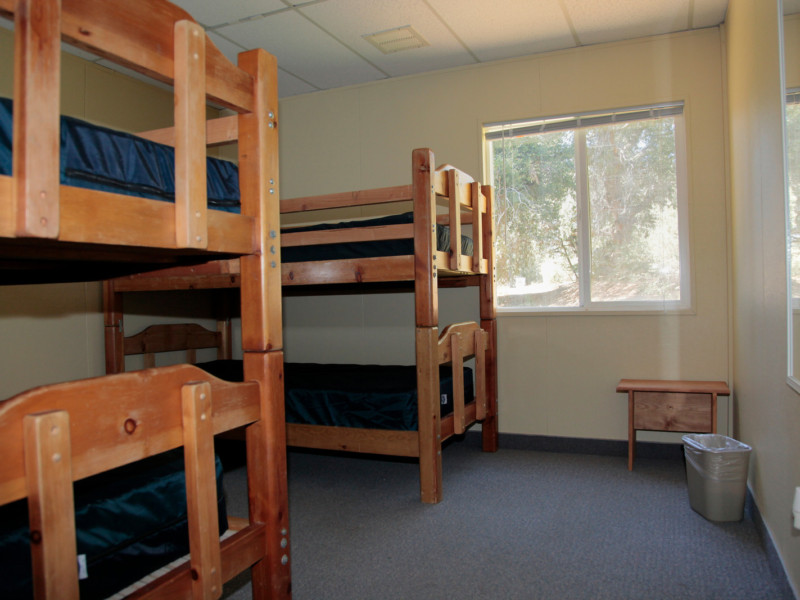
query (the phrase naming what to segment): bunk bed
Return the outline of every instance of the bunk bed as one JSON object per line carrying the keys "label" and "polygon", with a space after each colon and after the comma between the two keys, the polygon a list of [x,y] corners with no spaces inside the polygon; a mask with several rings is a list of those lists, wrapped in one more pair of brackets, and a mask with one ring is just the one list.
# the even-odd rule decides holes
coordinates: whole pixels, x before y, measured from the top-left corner
{"label": "bunk bed", "polygon": [[[351,192],[281,200],[281,214],[305,213],[313,221],[315,212],[331,209],[384,211],[388,216],[282,229],[279,245],[270,248],[276,264],[280,263],[283,295],[412,291],[415,299],[415,426],[408,430],[321,423],[287,422],[287,442],[289,446],[412,457],[419,460],[421,500],[431,504],[442,500],[442,443],[480,421],[483,450],[497,450],[496,315],[494,305],[494,273],[492,223],[492,190],[450,164],[436,168],[433,151],[422,147],[411,152],[411,184]],[[109,374],[124,371],[125,344],[123,296],[126,292],[158,290],[237,288],[244,280],[236,259],[196,267],[172,268],[106,281],[104,297],[106,320],[106,363]],[[458,324],[439,332],[438,288],[479,286],[480,323]],[[468,358],[475,357],[474,395],[455,403],[448,415],[440,411],[440,367],[447,364],[459,369]],[[461,375],[451,377],[463,399]]]}
{"label": "bunk bed", "polygon": [[[220,597],[223,582],[250,568],[254,598],[289,598],[291,594],[282,381],[283,361],[279,270],[270,262],[266,248],[276,240],[279,220],[277,197],[277,71],[274,57],[259,49],[241,53],[236,67],[227,60],[186,12],[164,0],[0,0],[0,17],[14,21],[14,91],[1,112],[13,113],[13,138],[6,148],[10,172],[0,173],[0,283],[25,284],[99,280],[163,267],[200,266],[212,260],[236,260],[243,276],[241,315],[245,382],[225,383],[188,364],[42,386],[0,402],[0,506],[26,501],[33,590],[37,598],[77,598],[85,589],[79,581],[75,508],[79,494],[72,492],[85,482],[183,448],[189,557],[133,594],[139,597]],[[134,196],[74,181],[63,169],[66,125],[60,115],[60,56],[62,40],[175,88],[174,127],[138,135],[169,147],[174,189]],[[247,519],[226,519],[218,495],[218,470],[213,453],[213,435],[235,428],[246,430],[249,510]],[[227,212],[207,206],[207,146],[238,141],[239,211]],[[206,122],[207,103],[230,109],[234,115]],[[98,155],[106,161],[114,152],[103,150]]]}

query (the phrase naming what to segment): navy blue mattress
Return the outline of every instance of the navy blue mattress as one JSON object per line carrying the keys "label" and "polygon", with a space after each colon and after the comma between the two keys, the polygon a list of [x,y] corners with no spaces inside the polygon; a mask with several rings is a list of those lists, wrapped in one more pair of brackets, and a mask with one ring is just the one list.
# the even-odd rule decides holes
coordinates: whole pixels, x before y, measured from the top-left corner
{"label": "navy blue mattress", "polygon": [[[62,184],[128,195],[173,202],[175,197],[174,149],[127,133],[92,124],[70,117],[62,116],[60,134],[60,179]],[[282,248],[282,262],[291,262],[407,255],[414,254],[413,240],[407,239]],[[231,162],[208,157],[207,162],[207,194],[209,207],[230,212],[240,212],[238,168]],[[0,96],[0,175],[12,175],[12,124],[13,102]],[[367,220],[315,225],[284,230],[294,232],[413,223],[413,212]],[[450,240],[449,227],[437,224],[437,250],[449,252]],[[462,254],[472,255],[474,242],[467,236],[462,236],[461,244]]]}
{"label": "navy blue mattress", "polygon": [[[184,466],[182,450],[178,450],[157,456],[77,482],[74,487],[78,554],[85,556],[88,577],[79,581],[81,598],[104,598],[130,585],[150,573],[189,553]],[[0,578],[0,597],[6,600],[33,598],[27,499],[0,507],[0,563],[6,576]],[[217,458],[216,467],[220,534],[228,528],[222,483],[222,464]]]}
{"label": "navy blue mattress", "polygon": [[[284,368],[284,386],[286,421],[291,423],[377,429],[414,431],[418,429],[416,370],[415,365],[405,366],[299,363],[285,363]],[[220,360],[196,365],[220,378],[240,382],[243,378],[242,362],[235,360]],[[440,367],[440,396],[442,417],[453,412],[453,383],[451,366]],[[474,397],[472,369],[464,367],[465,398]]]}
{"label": "navy blue mattress", "polygon": [[[174,149],[127,133],[87,123],[78,119],[62,116],[60,138],[60,176],[62,184],[141,197],[174,202],[175,188]],[[207,162],[208,187],[207,192],[209,207],[230,212],[239,212],[239,187],[237,166],[230,162],[208,157]],[[12,122],[13,102],[6,98],[0,98],[0,174],[12,175]]]}
{"label": "navy blue mattress", "polygon": [[[414,254],[414,239],[400,239],[398,240],[389,240],[285,247],[281,251],[281,261],[287,263],[324,260],[366,258],[381,256],[398,256]],[[284,228],[281,233],[289,233],[360,227],[382,226],[413,223],[413,212],[363,220],[334,223],[326,223],[303,227]],[[450,251],[450,226],[437,224],[436,233],[437,251]],[[462,235],[461,244],[461,253],[470,256],[473,252],[473,240],[467,236]]]}

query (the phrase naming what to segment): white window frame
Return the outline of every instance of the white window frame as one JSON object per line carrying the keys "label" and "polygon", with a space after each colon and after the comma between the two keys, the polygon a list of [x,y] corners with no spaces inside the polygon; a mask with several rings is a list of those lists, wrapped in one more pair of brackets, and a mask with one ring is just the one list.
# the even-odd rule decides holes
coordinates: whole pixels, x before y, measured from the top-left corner
{"label": "white window frame", "polygon": [[[487,135],[502,129],[551,130],[550,124],[573,122],[574,127],[560,127],[574,130],[576,138],[576,190],[579,272],[579,305],[567,307],[552,306],[534,307],[503,307],[494,302],[498,314],[557,313],[587,314],[592,313],[656,314],[669,313],[692,313],[694,305],[688,193],[688,158],[686,138],[686,127],[683,101],[605,111],[599,111],[535,119],[489,123],[483,125],[484,169],[489,182],[494,182],[493,162]],[[680,278],[680,296],[679,300],[623,301],[610,301],[596,302],[591,300],[591,253],[588,191],[585,136],[586,129],[597,124],[648,118],[640,115],[647,111],[652,115],[665,109],[675,120],[676,183],[678,223]]]}
{"label": "white window frame", "polygon": [[782,110],[784,153],[784,192],[785,196],[786,262],[787,298],[787,383],[795,392],[800,393],[800,375],[795,367],[795,360],[796,350],[794,340],[796,332],[795,324],[800,310],[800,298],[794,296],[792,265],[793,261],[792,248],[791,200],[789,193],[789,174],[787,113],[789,105],[800,105],[800,88],[792,88],[787,90]]}

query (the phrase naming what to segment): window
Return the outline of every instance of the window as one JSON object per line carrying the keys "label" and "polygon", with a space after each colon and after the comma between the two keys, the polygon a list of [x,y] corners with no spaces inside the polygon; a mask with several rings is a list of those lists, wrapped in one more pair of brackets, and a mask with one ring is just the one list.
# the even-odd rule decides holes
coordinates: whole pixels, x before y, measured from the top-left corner
{"label": "window", "polygon": [[795,90],[787,93],[786,116],[786,152],[788,203],[787,218],[788,222],[791,294],[792,304],[795,309],[800,308],[800,90]]}
{"label": "window", "polygon": [[788,310],[787,321],[788,341],[788,366],[789,384],[800,393],[800,90],[791,90],[786,94],[785,117],[785,143],[786,189],[787,276]]}
{"label": "window", "polygon": [[497,308],[502,311],[561,310],[661,310],[687,308],[690,304],[684,125],[682,102],[610,112],[487,125],[484,129],[487,158],[495,191],[495,225],[497,285]]}

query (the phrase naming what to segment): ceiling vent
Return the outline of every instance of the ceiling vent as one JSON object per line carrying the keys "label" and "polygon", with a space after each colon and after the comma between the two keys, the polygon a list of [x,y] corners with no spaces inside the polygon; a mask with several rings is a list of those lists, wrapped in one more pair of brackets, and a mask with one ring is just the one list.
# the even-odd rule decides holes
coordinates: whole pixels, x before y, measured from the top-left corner
{"label": "ceiling vent", "polygon": [[362,36],[369,42],[384,54],[389,54],[402,51],[431,45],[421,35],[410,26],[404,26],[393,29]]}

